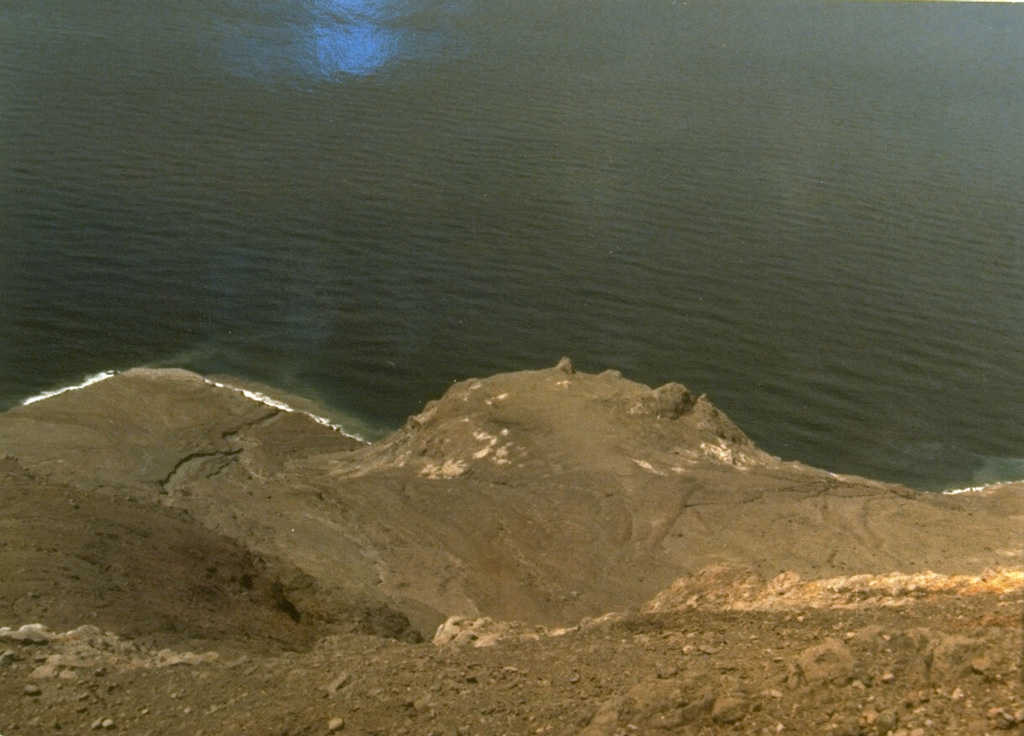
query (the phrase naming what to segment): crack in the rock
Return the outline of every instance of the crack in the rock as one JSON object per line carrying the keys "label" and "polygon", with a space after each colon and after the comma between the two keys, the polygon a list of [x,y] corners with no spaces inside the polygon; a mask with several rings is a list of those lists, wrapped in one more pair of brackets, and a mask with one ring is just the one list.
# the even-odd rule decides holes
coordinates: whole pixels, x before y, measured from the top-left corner
{"label": "crack in the rock", "polygon": [[[239,455],[244,451],[244,447],[236,447],[225,450],[207,450],[194,452],[187,455],[178,460],[167,476],[158,482],[161,489],[166,492],[169,486],[182,471],[187,466],[198,461],[218,458],[227,461]],[[281,414],[281,410],[274,408],[269,408],[267,412],[256,418],[234,429],[226,431],[221,435],[221,440],[229,442],[236,441],[242,433],[264,424]],[[212,473],[206,474],[206,478],[212,477],[223,470],[229,462],[221,463]]]}
{"label": "crack in the rock", "polygon": [[244,432],[260,426],[275,418],[282,413],[282,410],[270,407],[266,413],[234,429],[223,432],[220,439],[228,441],[235,439]]}
{"label": "crack in the rock", "polygon": [[[165,478],[159,482],[160,487],[165,491],[175,478],[186,466],[195,461],[199,461],[207,459],[220,458],[224,460],[228,460],[242,453],[242,448],[226,450],[195,452],[188,455],[179,460]],[[216,472],[222,470],[223,466],[218,468]],[[206,477],[212,477],[213,473]]]}

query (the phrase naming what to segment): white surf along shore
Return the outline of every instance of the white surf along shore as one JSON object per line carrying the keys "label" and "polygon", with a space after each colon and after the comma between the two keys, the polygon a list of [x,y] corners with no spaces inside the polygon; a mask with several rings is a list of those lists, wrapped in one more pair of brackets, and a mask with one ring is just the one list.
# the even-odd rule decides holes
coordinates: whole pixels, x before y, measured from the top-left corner
{"label": "white surf along shore", "polygon": [[24,399],[21,403],[22,407],[60,395],[72,391],[84,388],[112,377],[118,373],[118,371],[105,371],[88,377],[80,383],[43,392],[37,395]]}
{"label": "white surf along shore", "polygon": [[364,438],[347,430],[326,418],[310,412],[298,410],[286,403],[265,395],[259,392],[204,378],[205,383],[213,386],[234,391],[253,401],[287,412],[304,414],[319,424],[330,428],[348,437],[361,441],[366,442]]}
{"label": "white surf along shore", "polygon": [[[220,381],[216,381],[203,377],[204,382],[212,386],[237,392],[248,399],[285,412],[305,414],[316,422],[355,440],[370,443],[365,437],[351,431],[327,418],[308,411],[299,410],[284,402],[257,391],[244,388]],[[20,405],[27,406],[68,392],[82,389],[110,378],[122,371],[108,370],[87,377],[78,383],[42,392],[23,400]],[[974,486],[950,489],[941,491],[943,495],[953,495],[983,492],[1009,483],[1022,482],[1024,478],[1017,480],[1001,480]]]}
{"label": "white surf along shore", "polygon": [[[326,418],[310,412],[298,410],[286,403],[261,393],[222,382],[214,381],[203,377],[206,384],[219,388],[233,391],[242,395],[248,399],[285,412],[304,414],[318,423],[344,435],[363,442],[368,442],[363,437],[348,431],[342,426],[337,424]],[[106,380],[116,375],[122,371],[110,370],[95,374],[86,378],[79,383],[43,392],[25,399],[21,402],[20,406],[26,406],[58,396],[68,392],[79,390]]]}

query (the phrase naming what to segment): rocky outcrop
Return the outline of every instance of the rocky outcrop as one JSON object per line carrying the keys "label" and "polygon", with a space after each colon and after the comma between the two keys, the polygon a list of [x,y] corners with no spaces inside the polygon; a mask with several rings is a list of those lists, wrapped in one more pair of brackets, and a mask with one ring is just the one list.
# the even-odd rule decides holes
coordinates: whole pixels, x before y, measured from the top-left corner
{"label": "rocky outcrop", "polygon": [[1000,595],[1024,591],[1024,569],[987,570],[977,575],[947,575],[931,572],[909,574],[894,572],[880,575],[864,574],[805,580],[797,573],[788,570],[767,581],[750,567],[735,565],[713,565],[691,576],[682,577],[647,603],[642,610],[650,612],[678,611],[699,608],[740,611],[795,610],[811,608],[845,609],[884,606],[906,606],[925,599],[986,594]]}
{"label": "rocky outcrop", "polygon": [[409,646],[372,637],[327,636],[305,651],[255,652],[222,642],[168,649],[85,625],[60,633],[38,623],[0,628],[0,726],[4,733],[90,732],[196,734],[430,733],[481,736],[538,732],[598,736],[634,733],[822,733],[873,736],[1019,733],[1024,724],[1019,665],[1020,592],[923,598],[906,607],[746,611],[692,608],[685,611],[615,615],[557,632],[492,620],[454,621],[445,630],[456,635],[433,646]]}

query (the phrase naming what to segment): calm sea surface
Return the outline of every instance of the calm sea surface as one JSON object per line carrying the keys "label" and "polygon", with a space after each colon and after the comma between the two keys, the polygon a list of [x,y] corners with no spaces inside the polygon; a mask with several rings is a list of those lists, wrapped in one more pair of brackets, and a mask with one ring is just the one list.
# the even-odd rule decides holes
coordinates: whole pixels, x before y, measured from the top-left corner
{"label": "calm sea surface", "polygon": [[404,0],[0,0],[0,408],[103,370],[150,364],[240,376],[314,399],[356,431],[379,437],[459,378],[551,365],[566,353],[585,371],[614,367],[646,384],[677,380],[708,395],[764,448],[786,458],[938,490],[1024,474],[1024,14],[1008,5],[690,0]]}

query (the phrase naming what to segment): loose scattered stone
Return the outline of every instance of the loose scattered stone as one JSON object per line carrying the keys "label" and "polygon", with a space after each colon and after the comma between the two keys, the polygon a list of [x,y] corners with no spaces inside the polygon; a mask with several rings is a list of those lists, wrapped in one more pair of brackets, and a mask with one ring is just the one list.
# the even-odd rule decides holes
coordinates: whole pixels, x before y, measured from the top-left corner
{"label": "loose scattered stone", "polygon": [[351,674],[347,672],[343,672],[324,688],[329,694],[334,694],[351,682]]}
{"label": "loose scattered stone", "polygon": [[830,727],[830,731],[833,736],[861,736],[865,733],[858,719],[851,716],[844,715],[834,719]]}
{"label": "loose scattered stone", "polygon": [[178,666],[187,666],[214,662],[220,659],[217,652],[208,652],[201,654],[190,652],[178,652],[168,649],[163,649],[157,653],[157,660],[160,666],[165,666],[169,667]]}
{"label": "loose scattered stone", "polygon": [[893,709],[885,709],[878,713],[873,722],[873,726],[878,734],[886,734],[892,731],[897,727],[899,720],[897,712]]}
{"label": "loose scattered stone", "polygon": [[578,736],[610,736],[616,732],[619,716],[617,710],[611,707],[608,707],[599,711],[590,722],[588,726],[579,732]]}
{"label": "loose scattered stone", "polygon": [[933,645],[931,653],[931,669],[936,676],[952,679],[960,679],[973,674],[981,674],[984,668],[990,666],[984,659],[985,641],[981,638],[958,635],[952,635],[941,639]]}
{"label": "loose scattered stone", "polygon": [[30,684],[25,686],[23,691],[24,695],[31,697],[37,697],[41,695],[42,691],[40,687],[36,685]]}
{"label": "loose scattered stone", "polygon": [[672,664],[659,663],[656,667],[655,672],[656,676],[660,679],[669,679],[679,674],[679,667]]}
{"label": "loose scattered stone", "polygon": [[40,666],[33,670],[29,675],[30,678],[37,679],[45,679],[57,677],[60,671],[60,668],[53,664],[48,663]]}
{"label": "loose scattered stone", "polygon": [[331,719],[328,723],[328,733],[335,733],[340,731],[345,728],[345,722],[344,718],[338,717]]}
{"label": "loose scattered stone", "polygon": [[1005,708],[991,708],[988,713],[989,718],[993,720],[996,728],[1003,730],[1008,730],[1012,729],[1019,723],[1014,713]]}

